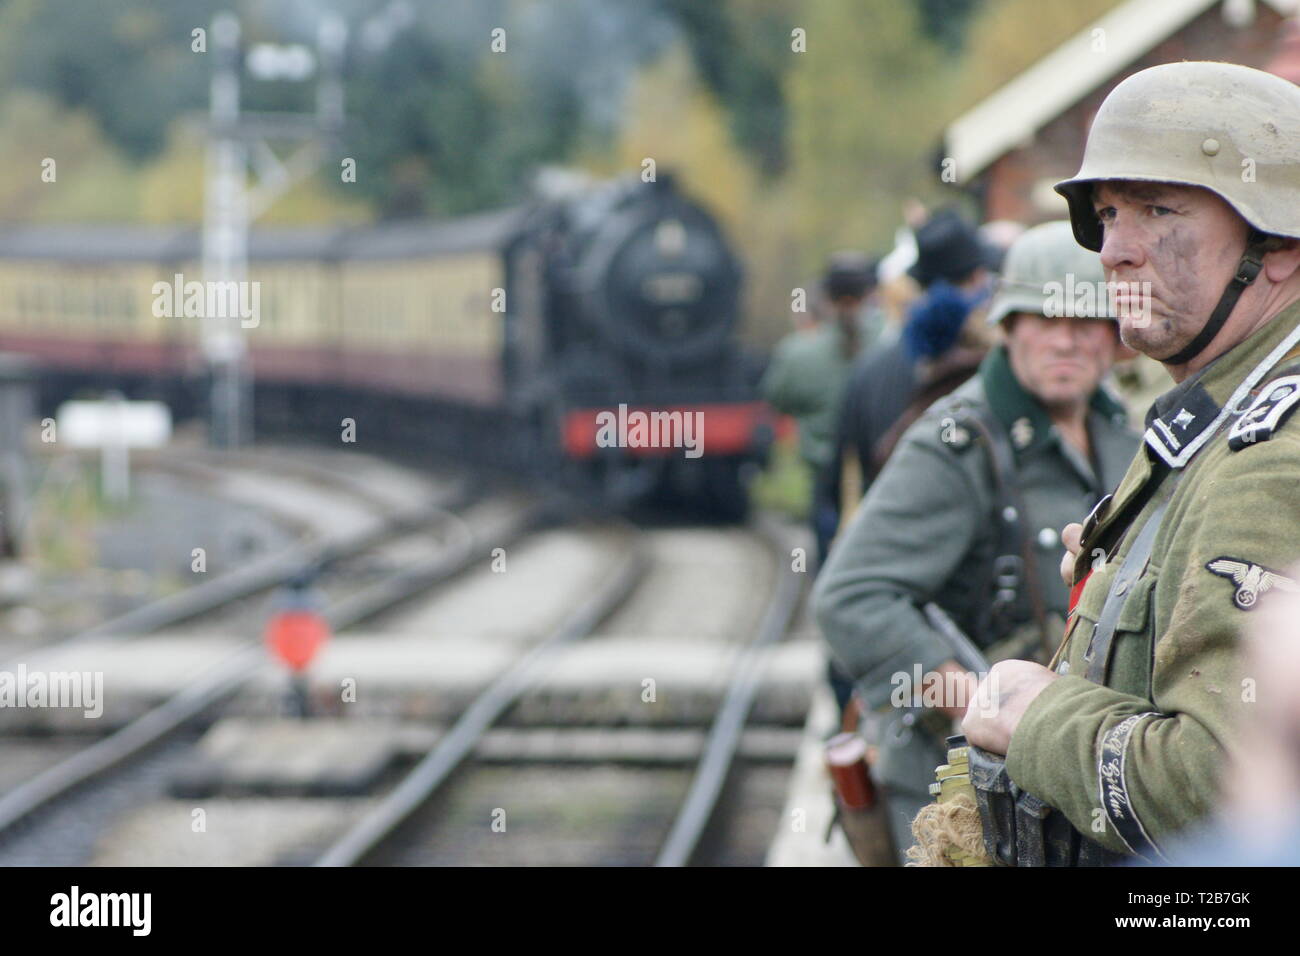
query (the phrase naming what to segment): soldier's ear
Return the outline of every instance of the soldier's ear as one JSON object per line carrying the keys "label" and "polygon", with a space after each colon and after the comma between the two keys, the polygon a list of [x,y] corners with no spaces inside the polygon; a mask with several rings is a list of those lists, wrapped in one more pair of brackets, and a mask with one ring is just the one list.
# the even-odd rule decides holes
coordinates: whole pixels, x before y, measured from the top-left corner
{"label": "soldier's ear", "polygon": [[1270,282],[1277,284],[1285,281],[1293,276],[1300,268],[1300,240],[1273,236],[1270,240],[1274,247],[1264,255],[1263,262],[1264,273]]}

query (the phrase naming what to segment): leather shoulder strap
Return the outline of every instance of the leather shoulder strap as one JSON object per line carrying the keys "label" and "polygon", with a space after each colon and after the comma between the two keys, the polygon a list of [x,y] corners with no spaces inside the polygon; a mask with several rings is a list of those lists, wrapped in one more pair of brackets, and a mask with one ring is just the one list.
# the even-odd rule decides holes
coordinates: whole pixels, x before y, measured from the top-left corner
{"label": "leather shoulder strap", "polygon": [[994,596],[985,622],[981,621],[984,641],[1000,638],[1015,623],[1012,619],[1022,593],[1028,597],[1030,613],[1039,630],[1045,653],[1051,652],[1046,615],[1046,607],[1027,530],[1026,517],[1016,469],[1015,457],[1007,431],[989,409],[975,405],[963,406],[963,416],[958,420],[977,433],[988,450],[995,491],[994,518],[997,535],[993,572]]}
{"label": "leather shoulder strap", "polygon": [[[1108,669],[1115,634],[1121,610],[1130,589],[1147,565],[1165,512],[1172,497],[1172,491],[1154,507],[1138,533],[1112,581],[1098,621],[1095,625],[1084,658],[1088,662],[1087,679],[1098,684],[1104,684]],[[1178,475],[1173,480],[1176,486]]]}

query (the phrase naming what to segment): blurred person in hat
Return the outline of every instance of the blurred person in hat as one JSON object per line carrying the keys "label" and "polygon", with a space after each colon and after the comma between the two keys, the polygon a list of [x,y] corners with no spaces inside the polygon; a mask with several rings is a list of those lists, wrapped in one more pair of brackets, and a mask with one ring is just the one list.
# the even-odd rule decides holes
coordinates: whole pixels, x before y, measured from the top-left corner
{"label": "blurred person in hat", "polygon": [[827,473],[834,486],[829,492],[840,502],[842,520],[847,519],[905,429],[937,398],[946,394],[973,375],[991,340],[980,317],[992,286],[991,262],[997,258],[991,246],[954,210],[943,210],[924,220],[922,212],[914,208],[908,213],[914,223],[915,260],[905,273],[923,289],[920,296],[907,304],[902,330],[863,355],[852,367],[836,419],[833,467]]}

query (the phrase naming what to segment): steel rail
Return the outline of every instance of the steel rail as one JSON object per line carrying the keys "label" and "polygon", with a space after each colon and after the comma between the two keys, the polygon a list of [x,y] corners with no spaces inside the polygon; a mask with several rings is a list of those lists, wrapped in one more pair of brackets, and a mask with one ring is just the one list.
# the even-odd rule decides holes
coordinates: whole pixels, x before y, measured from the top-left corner
{"label": "steel rail", "polygon": [[689,789],[655,863],[656,867],[688,866],[713,815],[730,771],[759,685],[769,649],[786,634],[802,594],[806,575],[792,571],[787,563],[791,553],[790,536],[771,519],[762,519],[755,529],[768,541],[776,560],[776,582],[753,640],[740,653],[735,663],[730,684],[710,730],[706,744]]}
{"label": "steel rail", "polygon": [[[60,796],[115,767],[195,719],[210,706],[241,688],[265,661],[265,653],[256,641],[252,641],[204,672],[171,697],[127,725],[0,796],[0,834]],[[327,608],[323,613],[333,628],[346,628],[436,585],[455,577],[481,559],[483,547],[511,543],[541,524],[549,513],[545,505],[533,504],[514,510],[464,539],[450,552],[401,573],[399,586],[386,579]]]}
{"label": "steel rail", "polygon": [[135,636],[186,622],[238,600],[266,592],[310,568],[323,568],[375,546],[393,535],[437,523],[474,502],[478,495],[461,484],[446,499],[393,511],[369,527],[350,534],[297,543],[178,592],[150,602],[52,643],[26,651],[0,666],[0,670],[12,670],[21,662],[54,649],[94,641]]}
{"label": "steel rail", "polygon": [[550,634],[507,669],[475,699],[452,727],[387,796],[329,847],[314,863],[320,867],[356,866],[371,854],[444,784],[459,765],[470,755],[497,719],[527,690],[545,665],[564,646],[587,636],[634,592],[650,561],[638,532],[631,549],[614,574]]}

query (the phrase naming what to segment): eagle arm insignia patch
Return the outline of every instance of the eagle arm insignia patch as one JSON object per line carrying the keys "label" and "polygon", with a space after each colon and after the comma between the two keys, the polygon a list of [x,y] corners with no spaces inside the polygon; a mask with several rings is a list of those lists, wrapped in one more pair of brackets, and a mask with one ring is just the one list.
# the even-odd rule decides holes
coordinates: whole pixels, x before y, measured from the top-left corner
{"label": "eagle arm insignia patch", "polygon": [[1238,586],[1233,596],[1234,605],[1242,610],[1251,610],[1262,595],[1273,588],[1290,593],[1300,593],[1300,585],[1290,578],[1270,569],[1250,562],[1228,557],[1219,557],[1207,563],[1206,568],[1212,573],[1229,579]]}

